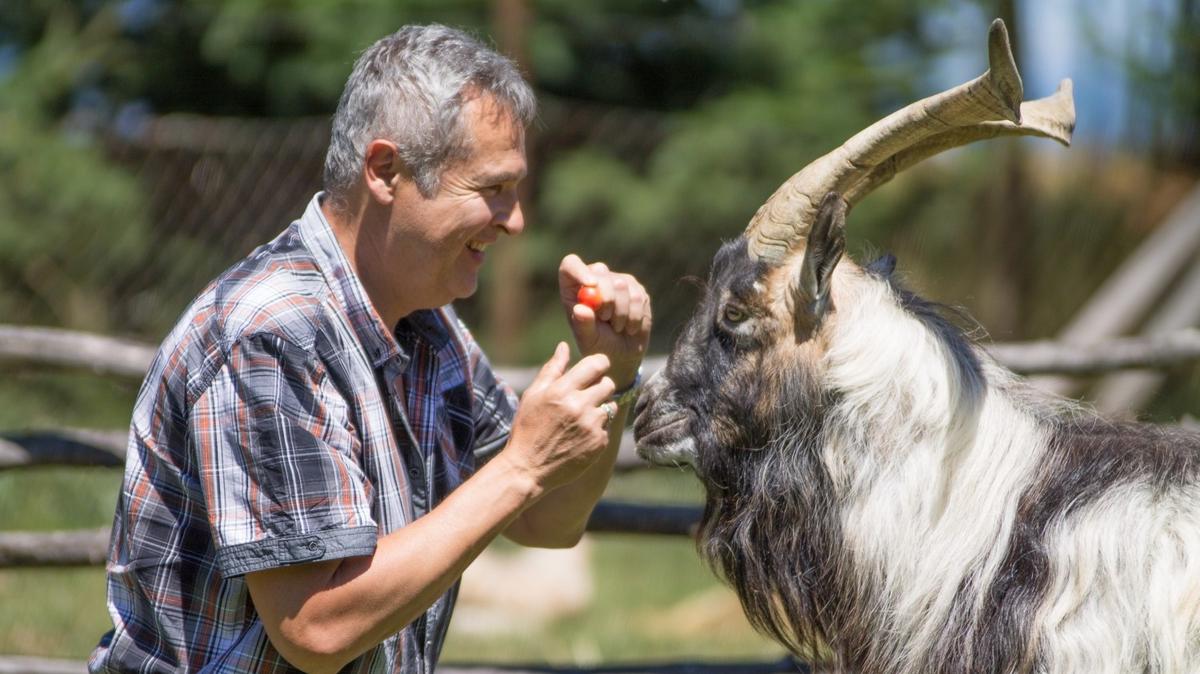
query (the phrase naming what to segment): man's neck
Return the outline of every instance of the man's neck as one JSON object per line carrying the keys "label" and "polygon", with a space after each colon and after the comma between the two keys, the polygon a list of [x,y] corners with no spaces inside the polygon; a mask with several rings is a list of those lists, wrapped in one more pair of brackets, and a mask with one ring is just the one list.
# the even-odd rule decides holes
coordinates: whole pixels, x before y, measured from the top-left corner
{"label": "man's neck", "polygon": [[389,331],[393,331],[400,319],[415,311],[417,307],[406,307],[394,291],[392,284],[384,272],[385,266],[377,254],[384,249],[382,242],[372,241],[384,230],[374,220],[363,204],[351,204],[344,210],[332,207],[331,200],[327,199],[321,203],[321,209],[353,271],[362,285],[373,308]]}

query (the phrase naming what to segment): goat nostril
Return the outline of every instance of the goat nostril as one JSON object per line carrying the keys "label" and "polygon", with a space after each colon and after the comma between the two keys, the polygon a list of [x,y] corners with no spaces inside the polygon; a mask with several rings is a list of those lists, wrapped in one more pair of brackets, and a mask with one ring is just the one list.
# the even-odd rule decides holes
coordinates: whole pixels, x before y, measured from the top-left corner
{"label": "goat nostril", "polygon": [[643,390],[641,394],[635,399],[634,410],[635,420],[642,417],[643,413],[651,404],[652,395],[647,391]]}

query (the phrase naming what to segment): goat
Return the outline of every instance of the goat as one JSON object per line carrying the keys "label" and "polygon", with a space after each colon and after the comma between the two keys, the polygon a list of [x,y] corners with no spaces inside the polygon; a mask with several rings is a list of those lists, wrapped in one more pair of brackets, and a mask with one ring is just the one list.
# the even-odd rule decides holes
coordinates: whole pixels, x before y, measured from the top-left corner
{"label": "goat", "polygon": [[838,671],[865,674],[1200,672],[1200,436],[1182,430],[1103,420],[1071,403],[1039,394],[997,363],[937,308],[896,284],[890,256],[863,267],[842,257],[847,207],[901,169],[940,150],[993,135],[1034,134],[1068,143],[1075,118],[1068,79],[1053,97],[1021,104],[1022,88],[1002,21],[995,21],[989,36],[989,71],[977,79],[893,113],[795,175],[761,207],[743,236],[722,246],[714,259],[705,298],[682,332],[664,370],[648,381],[637,407],[635,435],[640,455],[659,464],[691,464],[708,494],[698,540],[700,552],[735,589],[752,624],[802,656],[831,659]]}

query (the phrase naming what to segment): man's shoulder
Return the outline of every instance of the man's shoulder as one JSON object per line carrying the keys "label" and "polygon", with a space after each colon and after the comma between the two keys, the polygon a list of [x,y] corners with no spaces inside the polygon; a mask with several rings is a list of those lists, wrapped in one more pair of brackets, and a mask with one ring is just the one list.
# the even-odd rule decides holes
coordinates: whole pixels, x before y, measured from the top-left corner
{"label": "man's shoulder", "polygon": [[204,378],[203,371],[216,369],[225,362],[234,346],[245,340],[267,336],[280,339],[310,353],[315,350],[320,336],[327,326],[334,301],[329,285],[316,259],[301,243],[292,226],[271,242],[259,247],[208,284],[185,311],[163,343],[159,353],[164,365],[185,365],[189,371],[189,379]]}
{"label": "man's shoulder", "polygon": [[297,242],[290,228],[276,240],[257,249],[212,282],[200,298],[208,306],[208,320],[226,347],[247,336],[266,333],[278,336],[306,349],[312,348],[316,333],[324,321],[332,298],[328,283],[314,256]]}

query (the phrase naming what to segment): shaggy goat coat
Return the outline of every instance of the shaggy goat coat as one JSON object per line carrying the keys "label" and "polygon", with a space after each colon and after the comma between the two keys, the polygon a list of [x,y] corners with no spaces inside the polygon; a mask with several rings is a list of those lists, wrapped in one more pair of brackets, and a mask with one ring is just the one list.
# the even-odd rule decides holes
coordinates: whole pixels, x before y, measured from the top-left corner
{"label": "shaggy goat coat", "polygon": [[[845,261],[837,268],[830,316],[811,336],[761,337],[766,327],[722,326],[730,302],[775,283],[742,263],[744,244],[734,243],[717,255],[709,295],[678,344],[665,372],[652,383],[638,421],[641,451],[653,460],[691,460],[707,488],[708,501],[701,531],[701,551],[736,589],[752,622],[802,655],[830,648],[843,671],[865,674],[1020,672],[1072,673],[1200,672],[1200,436],[1176,429],[1110,422],[1034,392],[973,344],[932,306],[893,284],[889,271],[865,270]],[[777,309],[753,314],[760,322],[791,313]]]}

